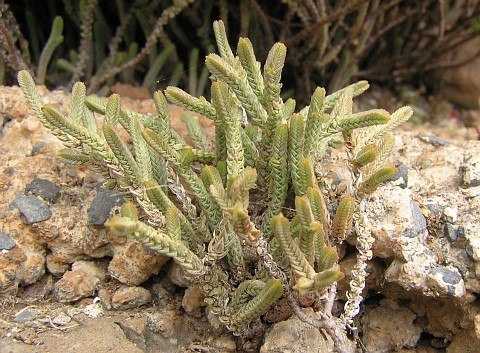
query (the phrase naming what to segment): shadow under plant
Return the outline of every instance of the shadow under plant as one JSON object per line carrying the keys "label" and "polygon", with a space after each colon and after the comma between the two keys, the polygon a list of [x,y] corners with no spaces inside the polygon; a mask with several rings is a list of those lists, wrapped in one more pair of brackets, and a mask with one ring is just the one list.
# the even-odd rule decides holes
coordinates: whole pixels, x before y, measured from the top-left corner
{"label": "shadow under plant", "polygon": [[[367,82],[359,82],[329,95],[321,88],[316,89],[309,106],[297,110],[294,99],[282,101],[280,80],[286,53],[285,45],[276,43],[270,51],[262,72],[249,39],[240,38],[235,57],[227,41],[224,25],[221,21],[213,23],[220,55],[207,55],[206,64],[212,75],[211,103],[202,97],[196,98],[175,87],[166,88],[165,95],[155,91],[154,100],[158,113],[156,118],[122,109],[119,95],[112,95],[106,103],[94,97],[87,97],[83,83],[74,84],[69,114],[65,116],[49,104],[43,107],[31,76],[24,70],[19,73],[18,80],[33,109],[39,118],[66,146],[59,157],[73,164],[90,164],[107,179],[106,185],[124,193],[129,201],[105,224],[113,233],[130,236],[150,248],[173,258],[183,269],[192,283],[203,291],[208,308],[236,335],[252,335],[259,318],[283,296],[299,319],[327,332],[339,352],[355,352],[356,343],[348,334],[355,329],[353,320],[358,313],[365,285],[366,263],[372,256],[372,231],[365,209],[367,197],[383,182],[391,178],[398,171],[387,159],[394,145],[392,130],[411,117],[412,110],[406,106],[390,114],[380,108],[353,114],[351,101],[369,87]],[[329,191],[319,161],[327,151],[344,148],[347,181],[343,190],[337,190],[334,199],[338,204],[332,218],[325,194]],[[353,231],[357,253],[344,309],[338,316],[332,313],[336,297],[336,282],[344,277],[338,265],[337,248]],[[215,126],[215,143],[211,144],[193,115],[184,116],[193,145],[188,144],[170,127],[167,100],[211,119]],[[127,131],[132,142],[131,147],[120,138],[119,126]],[[97,126],[94,113],[104,115],[103,126]],[[299,306],[308,300],[314,312]]]}

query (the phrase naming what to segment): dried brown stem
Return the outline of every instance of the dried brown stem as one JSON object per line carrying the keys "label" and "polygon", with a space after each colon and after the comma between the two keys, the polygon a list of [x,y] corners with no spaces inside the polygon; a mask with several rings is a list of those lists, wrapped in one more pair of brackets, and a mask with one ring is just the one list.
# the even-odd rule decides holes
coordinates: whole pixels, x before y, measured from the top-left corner
{"label": "dried brown stem", "polygon": [[369,0],[355,0],[342,6],[338,9],[326,17],[321,19],[317,22],[301,31],[297,34],[290,38],[286,40],[286,47],[292,47],[298,44],[302,41],[307,39],[311,34],[311,33],[320,29],[324,25],[332,22],[337,20],[341,18],[350,12],[354,10],[363,3]]}
{"label": "dried brown stem", "polygon": [[147,40],[145,45],[140,52],[133,58],[120,66],[112,68],[92,83],[89,88],[90,92],[95,90],[110,78],[136,65],[146,58],[152,47],[156,44],[158,39],[164,31],[165,26],[182,11],[196,0],[183,0],[177,2],[173,5],[163,11],[156,23],[154,28]]}
{"label": "dried brown stem", "polygon": [[75,70],[70,81],[69,86],[71,86],[83,76],[86,75],[84,71],[88,61],[90,52],[89,47],[91,46],[92,34],[93,13],[98,3],[98,0],[88,0],[85,10],[83,21],[81,27],[81,38],[80,45],[78,51],[78,60],[76,65]]}

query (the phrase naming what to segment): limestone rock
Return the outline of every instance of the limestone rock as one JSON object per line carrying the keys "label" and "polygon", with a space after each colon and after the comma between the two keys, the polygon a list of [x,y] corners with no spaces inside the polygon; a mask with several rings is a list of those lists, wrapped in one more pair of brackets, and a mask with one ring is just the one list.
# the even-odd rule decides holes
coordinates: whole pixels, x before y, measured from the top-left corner
{"label": "limestone rock", "polygon": [[28,285],[36,282],[45,274],[45,243],[39,239],[34,230],[27,224],[20,220],[17,210],[10,212],[6,212],[4,217],[0,219],[0,227],[2,236],[3,248],[0,252],[0,291],[15,291],[19,285]]}
{"label": "limestone rock", "polygon": [[109,238],[105,229],[96,229],[88,227],[86,219],[80,216],[80,212],[74,210],[72,214],[78,217],[76,223],[72,217],[71,207],[66,207],[65,209],[56,213],[49,221],[45,222],[38,228],[40,233],[46,241],[47,245],[51,252],[48,257],[49,266],[55,275],[61,275],[63,270],[70,264],[87,257],[100,258],[107,256],[113,256],[113,251],[112,246],[109,242]]}
{"label": "limestone rock", "polygon": [[274,324],[273,328],[266,334],[264,343],[259,351],[262,353],[293,353],[316,352],[331,352],[333,348],[331,344],[319,330],[308,324],[303,322],[294,315],[290,319]]}
{"label": "limestone rock", "polygon": [[181,287],[185,287],[185,288],[189,286],[189,282],[187,278],[185,277],[185,273],[183,269],[176,262],[172,262],[172,263],[167,272],[168,277],[170,281],[177,285]]}
{"label": "limestone rock", "polygon": [[480,340],[475,334],[472,330],[462,330],[454,336],[452,341],[445,351],[448,353],[478,353],[480,345]]}
{"label": "limestone rock", "polygon": [[70,264],[63,262],[56,261],[56,257],[52,254],[48,254],[50,255],[47,255],[46,264],[47,269],[49,273],[55,276],[60,277],[70,268]]}
{"label": "limestone rock", "polygon": [[128,339],[132,342],[138,347],[144,351],[146,350],[146,346],[145,341],[144,332],[146,325],[146,317],[130,317],[125,320],[119,321],[118,324],[125,334]]}
{"label": "limestone rock", "polygon": [[97,301],[93,300],[95,301],[91,304],[87,305],[82,311],[84,314],[90,318],[97,318],[103,316],[105,312],[103,307],[101,303]]}
{"label": "limestone rock", "polygon": [[458,306],[455,302],[448,298],[443,298],[435,299],[423,297],[416,297],[415,300],[412,300],[409,306],[417,315],[417,324],[426,332],[435,337],[442,337],[450,341],[454,333],[459,332],[459,328],[465,325],[468,319],[466,313],[458,307]]}
{"label": "limestone rock", "polygon": [[146,304],[151,300],[151,293],[146,289],[142,287],[129,287],[125,286],[116,291],[112,296],[112,305],[113,309],[127,309],[136,308]]}
{"label": "limestone rock", "polygon": [[[397,284],[408,291],[415,290],[430,296],[452,296],[459,297],[468,296],[466,282],[470,290],[475,290],[474,270],[480,258],[480,220],[475,213],[480,207],[480,188],[472,186],[465,189],[464,174],[466,160],[473,160],[465,157],[467,153],[471,156],[480,155],[480,143],[473,141],[465,143],[436,144],[426,143],[418,135],[402,134],[397,141],[401,153],[395,157],[401,163],[408,165],[408,189],[402,189],[396,186],[394,181],[379,188],[371,197],[366,207],[366,213],[373,230],[373,235],[376,240],[372,248],[374,257],[387,259],[388,267],[383,276],[387,282]],[[447,282],[455,278],[455,284]],[[467,254],[475,263],[470,263]]]}
{"label": "limestone rock", "polygon": [[394,258],[385,274],[385,279],[399,284],[406,289],[425,289],[425,282],[428,272],[436,263],[435,254],[424,244],[427,238],[426,221],[418,205],[411,198],[409,190],[401,188],[388,184],[372,196],[366,207],[366,213],[373,226],[373,234],[376,240],[373,246],[373,251],[376,256],[383,258]]}
{"label": "limestone rock", "polygon": [[398,350],[402,348],[410,348],[415,347],[418,340],[423,330],[413,323],[416,317],[415,313],[408,308],[399,306],[396,302],[389,300],[382,300],[379,306],[371,310],[367,314],[367,320],[364,324],[363,330],[364,334],[363,339],[367,351],[379,353],[387,352],[391,350]]}
{"label": "limestone rock", "polygon": [[173,312],[166,311],[164,312],[156,313],[147,315],[147,323],[146,321],[147,326],[153,333],[160,334],[162,337],[167,338],[174,336],[174,322],[173,318],[174,316]]}
{"label": "limestone rock", "polygon": [[[416,238],[422,241],[426,236],[426,221],[418,204],[411,199],[411,192],[389,184],[384,187],[381,192],[378,192],[373,195],[367,205],[366,212],[369,218],[375,220],[374,225],[374,231],[378,237],[382,237],[375,245],[376,252],[383,257],[393,256],[399,258],[405,257],[399,246],[388,247],[383,244],[382,240],[400,244],[405,243]],[[385,234],[383,238],[379,233]]]}
{"label": "limestone rock", "polygon": [[465,147],[464,160],[461,168],[463,184],[467,187],[473,187],[480,186],[480,156],[478,153],[478,143],[474,142],[468,143]]}
{"label": "limestone rock", "polygon": [[198,286],[189,286],[185,291],[184,296],[182,302],[182,306],[187,313],[192,313],[204,305],[203,300],[205,297],[204,293],[201,290]]}
{"label": "limestone rock", "polygon": [[228,335],[223,335],[214,339],[211,343],[211,347],[212,346],[219,351],[227,353],[228,352],[236,352],[236,344],[234,340],[231,336],[232,335],[226,334]]}
{"label": "limestone rock", "polygon": [[97,266],[93,262],[81,261],[77,261],[72,266],[72,270],[65,273],[62,278],[55,285],[54,292],[57,299],[61,302],[72,302],[82,298],[92,296],[95,292],[99,283],[105,279],[105,271]]}
{"label": "limestone rock", "polygon": [[445,295],[457,297],[463,297],[465,294],[465,285],[462,277],[456,268],[449,266],[439,266],[430,270],[427,279],[427,285],[434,290],[436,295]]}
{"label": "limestone rock", "polygon": [[151,275],[158,274],[162,266],[169,261],[169,257],[147,249],[141,243],[134,241],[128,241],[125,246],[117,247],[113,257],[109,264],[108,271],[112,277],[127,285],[139,285],[148,279]]}

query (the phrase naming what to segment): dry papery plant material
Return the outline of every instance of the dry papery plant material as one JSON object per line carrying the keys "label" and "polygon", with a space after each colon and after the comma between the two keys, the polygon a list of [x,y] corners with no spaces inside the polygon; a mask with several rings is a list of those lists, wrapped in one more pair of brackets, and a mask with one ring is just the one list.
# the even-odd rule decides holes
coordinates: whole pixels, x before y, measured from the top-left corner
{"label": "dry papery plant material", "polygon": [[[328,95],[323,88],[316,88],[309,105],[297,111],[294,99],[282,100],[280,80],[286,54],[286,45],[277,42],[271,49],[262,70],[255,57],[251,42],[244,37],[239,40],[235,57],[227,40],[223,22],[217,21],[214,26],[219,53],[207,55],[206,65],[211,73],[211,101],[194,97],[176,87],[153,93],[158,116],[152,117],[121,108],[120,96],[114,94],[106,101],[86,96],[84,83],[76,83],[73,87],[69,113],[65,116],[51,105],[43,105],[32,78],[27,71],[21,71],[17,79],[40,121],[67,146],[59,157],[72,164],[89,164],[106,178],[105,185],[123,192],[129,201],[105,224],[114,234],[126,235],[171,258],[183,268],[192,285],[198,285],[205,295],[205,305],[236,335],[249,335],[251,326],[261,324],[259,318],[282,297],[287,300],[296,316],[329,333],[338,352],[354,352],[357,344],[349,336],[362,299],[361,293],[365,285],[365,261],[371,257],[372,236],[368,220],[363,210],[366,199],[380,184],[393,176],[397,170],[387,159],[394,144],[392,130],[413,115],[410,107],[403,107],[391,114],[384,110],[374,109],[357,113],[352,113],[352,99],[368,89],[368,82],[362,81]],[[338,206],[334,215],[330,214],[325,195],[329,190],[324,180],[320,160],[327,150],[343,148],[350,177],[342,194],[335,197]],[[337,246],[350,234],[359,252],[344,310],[338,318],[331,311],[336,295],[336,282],[344,277],[338,264]],[[185,114],[182,119],[187,125],[192,144],[188,144],[171,128],[167,99],[172,103],[210,118],[215,126],[215,140],[211,141],[201,128],[195,115]],[[306,295],[313,298],[314,316],[298,304]],[[118,131],[119,125],[130,134],[131,146],[121,139]],[[103,125],[97,126],[94,114],[104,115]]]}

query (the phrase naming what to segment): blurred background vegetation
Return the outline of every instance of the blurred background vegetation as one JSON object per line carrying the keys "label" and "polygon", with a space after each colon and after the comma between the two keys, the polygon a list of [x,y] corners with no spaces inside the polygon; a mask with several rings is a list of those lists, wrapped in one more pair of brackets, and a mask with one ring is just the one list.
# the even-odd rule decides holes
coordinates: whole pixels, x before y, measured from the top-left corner
{"label": "blurred background vegetation", "polygon": [[249,37],[256,51],[257,58],[261,63],[274,42],[281,41],[288,47],[287,61],[282,81],[287,93],[304,103],[317,86],[325,87],[331,92],[361,78],[390,87],[407,83],[414,86],[424,81],[431,72],[462,65],[480,56],[480,46],[466,57],[456,60],[451,54],[480,33],[480,6],[478,0],[363,0],[342,1],[328,0],[245,0],[241,1],[207,0],[0,0],[0,84],[15,84],[15,73],[22,69],[28,69],[40,84],[45,84],[51,88],[62,86],[68,88],[77,80],[85,81],[90,92],[108,94],[113,84],[120,82],[144,87],[151,91],[176,84],[194,95],[209,95],[205,90],[208,74],[203,62],[204,56],[215,49],[212,22],[219,18],[225,22],[231,43],[236,43],[239,36]]}

